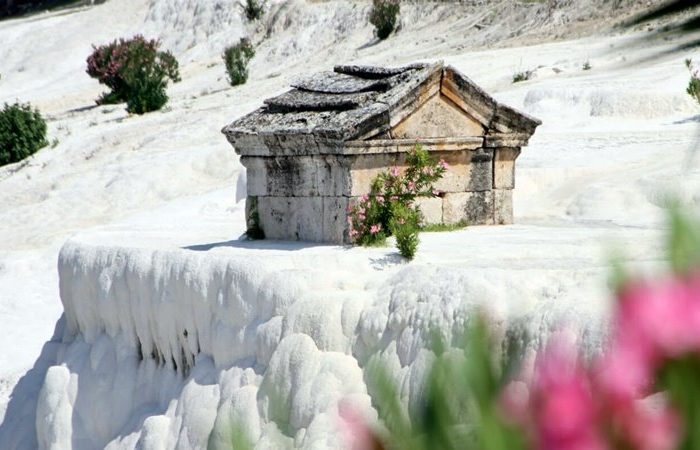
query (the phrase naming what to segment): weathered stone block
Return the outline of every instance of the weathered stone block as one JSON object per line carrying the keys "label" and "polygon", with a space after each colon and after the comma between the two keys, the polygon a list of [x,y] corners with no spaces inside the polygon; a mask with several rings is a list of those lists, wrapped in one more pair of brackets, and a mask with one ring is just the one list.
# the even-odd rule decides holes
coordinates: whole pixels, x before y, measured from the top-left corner
{"label": "weathered stone block", "polygon": [[240,160],[241,164],[246,168],[246,191],[248,196],[261,196],[268,195],[268,186],[266,174],[267,174],[264,162],[266,158],[250,157],[241,157]]}
{"label": "weathered stone block", "polygon": [[[342,244],[347,241],[347,207],[350,199],[346,197],[320,197],[316,196],[304,197],[269,197],[249,197],[246,205],[256,205],[259,219],[259,225],[265,234],[265,238],[287,240],[301,240],[315,242],[324,242]],[[247,207],[246,216],[250,217],[252,209]]]}
{"label": "weathered stone block", "polygon": [[482,191],[480,192],[448,193],[443,198],[443,223],[448,224],[456,224],[462,222],[471,225],[494,224],[493,210],[494,202],[492,191]]}
{"label": "weathered stone block", "polygon": [[323,197],[258,197],[258,211],[260,225],[267,239],[300,240],[319,242],[323,240],[323,223],[321,219],[323,211]]}
{"label": "weathered stone block", "polygon": [[248,158],[241,158],[241,162],[247,168],[247,191],[249,195],[262,196],[288,196],[293,197],[350,195],[350,179],[348,171],[340,160],[348,157],[329,155],[315,155],[315,156]]}
{"label": "weathered stone block", "polygon": [[499,148],[495,150],[494,165],[494,181],[493,185],[494,189],[513,189],[515,185],[514,180],[515,161],[520,153],[520,148]]}
{"label": "weathered stone block", "polygon": [[349,197],[323,197],[323,241],[338,244],[349,243],[347,212],[348,205],[350,201]]}
{"label": "weathered stone block", "polygon": [[471,152],[471,160],[469,176],[465,180],[465,187],[460,191],[486,191],[492,189],[493,163],[492,165],[493,153],[491,150],[480,149],[475,152]]}
{"label": "weathered stone block", "polygon": [[512,190],[508,189],[498,189],[493,191],[494,199],[494,220],[495,224],[513,224],[513,209]]}
{"label": "weathered stone block", "polygon": [[423,220],[424,224],[437,224],[442,223],[443,207],[443,200],[439,197],[422,197],[416,199],[416,204],[420,209],[423,216]]}
{"label": "weathered stone block", "polygon": [[443,177],[434,184],[435,189],[444,192],[464,192],[471,176],[473,168],[471,162],[473,152],[468,149],[463,151],[435,152],[431,152],[431,157],[437,160],[443,159],[447,162],[449,166]]}
{"label": "weathered stone block", "polygon": [[382,172],[387,171],[390,167],[395,166],[401,167],[405,165],[405,154],[401,153],[391,153],[389,154],[372,154],[352,156],[350,164],[350,182],[351,186],[349,195],[354,196],[359,196],[370,192],[373,180]]}

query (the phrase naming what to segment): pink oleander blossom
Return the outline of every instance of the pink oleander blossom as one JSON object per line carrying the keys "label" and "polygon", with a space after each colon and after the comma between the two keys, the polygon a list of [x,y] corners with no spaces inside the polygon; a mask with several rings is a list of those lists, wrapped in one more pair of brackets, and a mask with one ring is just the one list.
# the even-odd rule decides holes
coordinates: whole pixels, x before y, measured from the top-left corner
{"label": "pink oleander blossom", "polygon": [[529,401],[531,415],[534,420],[535,440],[537,448],[544,450],[602,450],[608,448],[599,425],[599,410],[593,395],[590,379],[587,372],[580,362],[573,346],[561,332],[554,335],[547,348],[536,364]]}
{"label": "pink oleander blossom", "polygon": [[413,181],[409,181],[407,185],[408,190],[412,191],[415,190],[416,186],[415,182]]}
{"label": "pink oleander blossom", "polygon": [[655,373],[665,361],[690,353],[700,353],[700,277],[698,273],[688,277],[674,277],[655,282],[641,281],[629,284],[622,289],[613,321],[613,337],[609,350],[599,365],[599,382],[605,393],[617,402],[630,402],[635,399],[648,395]]}
{"label": "pink oleander blossom", "polygon": [[370,227],[370,233],[374,235],[378,234],[381,230],[381,224],[375,224]]}
{"label": "pink oleander blossom", "polygon": [[390,169],[390,175],[393,177],[397,177],[399,174],[399,168],[396,166],[392,166]]}
{"label": "pink oleander blossom", "polygon": [[443,159],[440,159],[439,164],[438,162],[439,167],[445,170],[446,170],[449,168],[449,164]]}
{"label": "pink oleander blossom", "polygon": [[342,440],[344,443],[344,449],[349,450],[382,450],[384,447],[375,434],[368,426],[364,418],[353,408],[342,403],[339,406],[339,417],[341,421],[340,425]]}

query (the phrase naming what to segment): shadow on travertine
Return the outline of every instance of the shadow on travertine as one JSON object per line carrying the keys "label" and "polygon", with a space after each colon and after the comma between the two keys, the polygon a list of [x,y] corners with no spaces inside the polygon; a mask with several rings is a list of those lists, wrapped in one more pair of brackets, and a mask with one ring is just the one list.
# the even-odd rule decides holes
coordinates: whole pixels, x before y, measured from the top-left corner
{"label": "shadow on travertine", "polygon": [[260,240],[250,240],[242,237],[234,240],[202,244],[197,244],[183,247],[181,249],[202,252],[209,251],[218,248],[236,248],[257,250],[299,251],[310,248],[319,247],[328,247],[333,245],[320,243],[297,241],[269,240],[268,239]]}

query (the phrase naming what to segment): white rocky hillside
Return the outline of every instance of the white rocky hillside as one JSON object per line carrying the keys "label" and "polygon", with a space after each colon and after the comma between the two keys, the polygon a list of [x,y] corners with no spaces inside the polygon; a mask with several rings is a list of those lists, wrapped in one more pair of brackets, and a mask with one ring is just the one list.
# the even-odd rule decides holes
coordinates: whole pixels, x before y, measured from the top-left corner
{"label": "white rocky hillside", "polygon": [[[434,329],[455,342],[476,310],[485,309],[504,344],[521,346],[529,362],[550,333],[566,323],[573,326],[585,351],[597,352],[606,334],[608,256],[621,248],[632,267],[652,271],[660,266],[663,255],[663,201],[670,192],[696,207],[700,201],[700,169],[693,153],[700,109],[684,92],[689,75],[682,61],[693,53],[666,53],[676,42],[652,43],[610,30],[611,25],[646,2],[521,2],[406,3],[400,31],[384,42],[375,42],[366,19],[369,2],[275,2],[260,25],[246,25],[232,2],[184,0],[111,0],[93,7],[0,22],[0,101],[31,101],[49,118],[49,138],[59,141],[24,162],[0,168],[0,323],[5,337],[0,345],[0,449],[225,448],[234,431],[242,431],[261,448],[338,448],[337,402],[349,402],[370,418],[375,416],[363,371],[370,361],[380,359],[390,368],[410,409],[421,392],[421,379],[432,356],[426,339]],[[297,75],[349,62],[390,65],[438,59],[455,66],[501,100],[544,120],[518,161],[514,196],[515,226],[471,227],[452,233],[424,233],[416,261],[406,264],[392,247],[363,249],[268,241],[243,241],[243,173],[220,128],[285,89]],[[84,73],[89,46],[136,33],[159,37],[180,59],[183,82],[169,86],[170,102],[164,111],[129,117],[121,105],[93,106],[102,88]],[[258,46],[247,85],[228,88],[220,56],[222,48],[249,33]],[[533,79],[512,85],[513,73],[530,69]]]}

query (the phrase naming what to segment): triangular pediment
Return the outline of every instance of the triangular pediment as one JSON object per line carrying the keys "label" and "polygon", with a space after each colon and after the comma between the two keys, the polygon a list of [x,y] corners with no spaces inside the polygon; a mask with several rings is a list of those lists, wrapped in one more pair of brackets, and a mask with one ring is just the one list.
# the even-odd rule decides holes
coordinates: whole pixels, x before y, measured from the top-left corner
{"label": "triangular pediment", "polygon": [[440,92],[437,92],[413,112],[391,129],[390,136],[395,139],[445,138],[452,137],[481,136],[485,135],[485,127],[477,120],[454,102]]}

